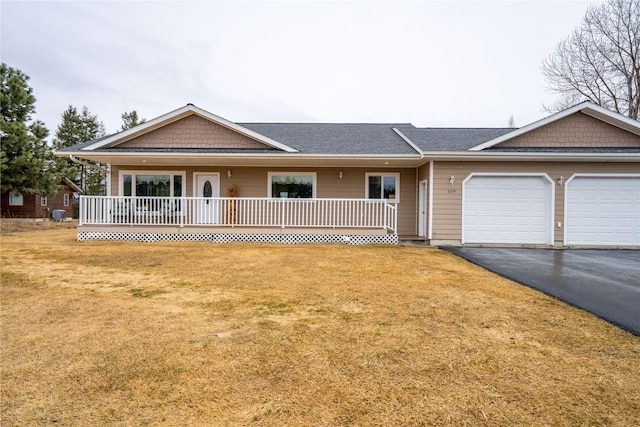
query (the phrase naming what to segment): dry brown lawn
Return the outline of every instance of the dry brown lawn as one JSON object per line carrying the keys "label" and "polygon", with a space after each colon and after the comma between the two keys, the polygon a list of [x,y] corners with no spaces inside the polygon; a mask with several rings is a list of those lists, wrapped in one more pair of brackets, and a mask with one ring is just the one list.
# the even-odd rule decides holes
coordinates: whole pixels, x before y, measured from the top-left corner
{"label": "dry brown lawn", "polygon": [[494,275],[440,250],[414,247],[380,246],[172,243],[78,242],[69,224],[43,226],[27,231],[2,223],[1,346],[1,425],[167,425],[362,426],[474,425],[640,426],[640,339],[578,309]]}

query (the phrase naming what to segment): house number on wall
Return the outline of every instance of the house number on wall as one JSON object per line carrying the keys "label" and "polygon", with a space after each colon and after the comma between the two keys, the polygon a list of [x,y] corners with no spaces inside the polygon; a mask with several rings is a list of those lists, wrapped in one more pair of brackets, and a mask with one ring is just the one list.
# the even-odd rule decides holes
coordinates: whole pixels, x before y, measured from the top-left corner
{"label": "house number on wall", "polygon": [[452,193],[456,193],[456,189],[452,188],[448,189],[447,193],[451,194]]}

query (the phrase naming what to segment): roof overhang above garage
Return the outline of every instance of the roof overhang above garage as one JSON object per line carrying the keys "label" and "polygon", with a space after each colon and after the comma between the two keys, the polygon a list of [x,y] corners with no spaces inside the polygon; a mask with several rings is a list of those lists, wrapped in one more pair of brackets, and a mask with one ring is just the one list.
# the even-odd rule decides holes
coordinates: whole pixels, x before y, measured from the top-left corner
{"label": "roof overhang above garage", "polygon": [[582,153],[570,152],[497,152],[492,151],[488,152],[425,152],[421,164],[424,164],[431,160],[436,161],[478,161],[482,162],[487,161],[499,162],[504,161],[533,161],[556,162],[640,162],[640,151],[633,152],[629,151],[605,153],[599,152],[586,152]]}

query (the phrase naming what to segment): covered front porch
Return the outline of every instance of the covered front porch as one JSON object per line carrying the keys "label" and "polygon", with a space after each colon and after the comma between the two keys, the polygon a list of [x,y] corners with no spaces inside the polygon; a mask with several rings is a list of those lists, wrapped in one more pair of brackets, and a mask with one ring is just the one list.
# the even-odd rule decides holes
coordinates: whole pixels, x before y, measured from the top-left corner
{"label": "covered front porch", "polygon": [[81,196],[78,240],[195,241],[228,242],[243,241],[289,243],[340,243],[359,244],[374,243],[397,244],[397,212],[396,205],[386,200],[364,199],[321,199],[317,198],[301,199],[272,198],[202,197],[141,197],[119,196]]}

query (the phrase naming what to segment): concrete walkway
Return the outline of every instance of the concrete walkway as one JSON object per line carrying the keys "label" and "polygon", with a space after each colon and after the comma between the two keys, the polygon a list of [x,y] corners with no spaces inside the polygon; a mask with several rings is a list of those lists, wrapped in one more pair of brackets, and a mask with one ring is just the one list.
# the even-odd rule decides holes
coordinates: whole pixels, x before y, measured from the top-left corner
{"label": "concrete walkway", "polygon": [[474,248],[442,247],[446,250],[497,274],[562,300],[574,306],[592,313],[640,337],[640,250],[562,250],[538,249]]}

